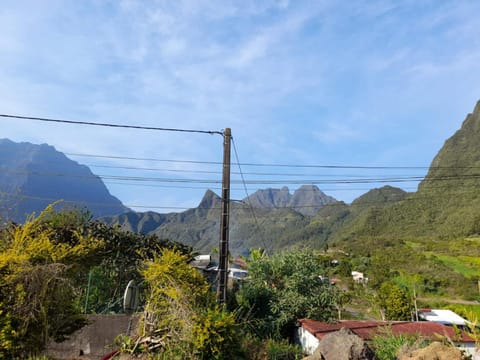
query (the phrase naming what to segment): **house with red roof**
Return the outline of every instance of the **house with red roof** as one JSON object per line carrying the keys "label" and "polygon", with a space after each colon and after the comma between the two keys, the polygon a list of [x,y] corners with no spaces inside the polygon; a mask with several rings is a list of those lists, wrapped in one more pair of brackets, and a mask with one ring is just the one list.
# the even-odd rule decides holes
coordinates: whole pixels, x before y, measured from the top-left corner
{"label": "house with red roof", "polygon": [[298,327],[296,337],[298,342],[306,354],[311,354],[314,352],[325,335],[338,331],[343,328],[349,329],[355,334],[367,342],[371,341],[375,335],[380,334],[387,328],[394,335],[408,334],[421,337],[428,341],[438,341],[444,338],[448,338],[460,349],[472,355],[474,359],[480,359],[480,354],[476,354],[475,344],[475,340],[466,333],[462,331],[457,333],[453,327],[434,322],[422,321],[418,322],[400,321],[390,321],[354,320],[344,320],[333,323],[329,323],[307,319],[298,320]]}

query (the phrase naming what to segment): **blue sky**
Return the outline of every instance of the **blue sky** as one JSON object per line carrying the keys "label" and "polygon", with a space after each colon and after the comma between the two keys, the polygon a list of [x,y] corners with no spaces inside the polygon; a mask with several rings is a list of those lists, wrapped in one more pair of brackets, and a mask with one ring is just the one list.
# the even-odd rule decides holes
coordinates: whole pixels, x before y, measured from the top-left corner
{"label": "blue sky", "polygon": [[[180,0],[174,1],[5,0],[0,8],[0,113],[84,121],[207,130],[231,128],[240,162],[262,164],[411,167],[421,169],[342,169],[242,166],[245,180],[278,181],[274,184],[247,184],[247,192],[252,194],[258,188],[289,186],[292,191],[300,185],[288,180],[330,180],[318,185],[327,195],[349,202],[371,188],[388,184],[356,181],[360,179],[422,176],[445,140],[455,132],[480,97],[480,41],[478,21],[480,2],[435,0],[279,1]],[[74,160],[91,166],[94,173],[105,175],[185,179],[185,183],[158,181],[109,181],[108,188],[126,204],[159,211],[196,206],[207,188],[212,188],[219,194],[218,185],[188,181],[205,179],[220,180],[221,166],[190,162],[220,162],[222,158],[222,138],[217,135],[167,133],[52,124],[1,118],[1,138],[38,143],[47,143],[66,153],[188,161],[167,162],[70,156]],[[239,199],[247,196],[238,174],[232,173],[232,198]],[[414,191],[417,183],[392,181],[391,185]],[[339,184],[350,179],[353,183]]]}

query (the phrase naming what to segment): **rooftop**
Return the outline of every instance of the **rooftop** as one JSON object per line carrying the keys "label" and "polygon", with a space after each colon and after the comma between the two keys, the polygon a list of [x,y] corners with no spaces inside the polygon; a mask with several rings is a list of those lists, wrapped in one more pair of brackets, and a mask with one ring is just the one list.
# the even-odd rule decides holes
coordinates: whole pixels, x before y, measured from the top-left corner
{"label": "rooftop", "polygon": [[[439,337],[447,337],[454,340],[457,336],[453,328],[439,323],[422,321],[420,322],[396,321],[391,322],[385,321],[357,320],[345,320],[334,323],[329,323],[307,319],[303,319],[299,320],[300,326],[315,336],[320,340],[326,335],[332,332],[338,331],[342,328],[347,328],[366,341],[372,340],[376,334],[381,334],[382,330],[389,327],[394,335],[407,334],[418,336],[422,336],[429,340],[439,340]],[[465,333],[462,332],[460,341],[466,343],[474,343],[475,341]]]}
{"label": "rooftop", "polygon": [[450,310],[432,309],[419,309],[418,313],[420,318],[421,319],[427,321],[435,322],[447,325],[466,326],[468,324],[467,320],[463,318],[454,312]]}

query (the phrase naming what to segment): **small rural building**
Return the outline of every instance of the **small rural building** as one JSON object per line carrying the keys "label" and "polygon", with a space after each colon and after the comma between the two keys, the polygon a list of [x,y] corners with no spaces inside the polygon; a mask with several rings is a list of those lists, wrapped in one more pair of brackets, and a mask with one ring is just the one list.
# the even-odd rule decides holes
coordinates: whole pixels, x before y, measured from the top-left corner
{"label": "small rural building", "polygon": [[442,324],[447,325],[453,326],[454,325],[460,328],[464,328],[468,326],[468,321],[460,316],[454,312],[450,310],[436,309],[418,309],[418,316],[420,320],[434,322]]}
{"label": "small rural building", "polygon": [[195,256],[193,260],[190,263],[192,266],[198,269],[203,270],[207,269],[211,264],[212,262],[211,255],[207,254],[208,255],[199,255]]}
{"label": "small rural building", "polygon": [[420,322],[396,321],[391,322],[385,321],[357,320],[345,320],[333,323],[329,323],[307,319],[298,320],[298,325],[296,337],[297,341],[304,351],[306,353],[310,355],[314,352],[325,335],[338,331],[343,328],[349,329],[355,334],[367,342],[371,341],[376,334],[381,334],[385,328],[389,328],[394,335],[409,334],[416,336],[421,336],[427,340],[438,341],[440,337],[445,337],[451,339],[454,344],[461,350],[463,350],[472,355],[475,360],[480,360],[480,355],[475,355],[475,340],[469,336],[464,332],[458,337],[453,327],[444,325],[439,323],[422,321]]}
{"label": "small rural building", "polygon": [[368,278],[364,277],[364,274],[361,272],[356,271],[352,271],[351,274],[352,277],[354,282],[359,283],[366,283],[368,282]]}

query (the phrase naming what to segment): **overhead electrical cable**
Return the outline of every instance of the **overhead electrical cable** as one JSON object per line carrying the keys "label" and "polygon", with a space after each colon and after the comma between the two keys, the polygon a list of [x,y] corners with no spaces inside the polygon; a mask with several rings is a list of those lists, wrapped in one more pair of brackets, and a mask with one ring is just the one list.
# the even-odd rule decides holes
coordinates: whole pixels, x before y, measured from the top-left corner
{"label": "overhead electrical cable", "polygon": [[211,134],[218,134],[223,136],[223,132],[219,131],[196,130],[190,129],[169,128],[146,126],[128,125],[124,124],[102,123],[82,121],[77,121],[61,119],[57,119],[38,117],[22,116],[18,115],[4,114],[0,114],[0,117],[7,118],[36,121],[49,122],[80,125],[96,126],[116,128],[123,128],[143,130],[163,131],[178,132],[196,133]]}
{"label": "overhead electrical cable", "polygon": [[155,158],[151,158],[129,157],[123,156],[107,155],[89,154],[75,153],[71,153],[65,152],[64,155],[83,157],[101,158],[116,159],[122,160],[145,161],[158,162],[179,163],[202,164],[208,164],[217,165],[222,164],[222,162],[212,161],[207,161],[185,160],[161,159]]}
{"label": "overhead electrical cable", "polygon": [[[342,165],[320,164],[304,164],[260,163],[236,163],[232,162],[231,165],[236,165],[258,167],[273,167],[290,168],[294,169],[299,168],[310,168],[333,169],[347,169],[370,170],[419,170],[440,169],[463,170],[467,170],[480,169],[480,166],[379,166],[357,165]],[[132,157],[111,155],[99,154],[94,154],[74,153],[64,152],[65,155],[82,157],[101,158],[124,160],[143,161],[177,163],[206,164],[217,165],[222,165],[222,161],[205,161],[173,159],[146,158],[138,157]],[[248,174],[248,171],[243,173]]]}
{"label": "overhead electrical cable", "polygon": [[[287,184],[298,185],[336,184],[356,184],[379,183],[393,183],[416,182],[424,181],[426,182],[449,181],[456,180],[461,181],[463,180],[480,179],[480,174],[461,174],[457,175],[447,175],[430,178],[421,176],[389,177],[350,178],[346,179],[339,178],[335,179],[320,179],[316,178],[304,179],[259,179],[247,180],[243,179],[230,181],[234,184],[265,185],[283,185]],[[59,177],[69,177],[90,179],[99,178],[107,180],[147,182],[211,184],[221,184],[221,179],[182,178],[160,177],[133,176],[104,174],[95,174],[90,175],[47,172],[25,170],[25,171],[15,170],[10,173],[23,174],[28,174],[40,176]]]}
{"label": "overhead electrical cable", "polygon": [[[233,136],[231,139],[233,145],[234,153],[241,178],[244,190],[246,195],[246,199],[248,207],[249,208],[255,223],[258,230],[262,229],[259,224],[254,210],[250,200],[250,195],[249,195],[245,180],[241,167],[235,142]],[[267,246],[264,239],[264,236],[260,235],[260,239],[264,248],[267,253],[272,250],[272,245],[270,242],[270,247],[267,248]]]}
{"label": "overhead electrical cable", "polygon": [[[112,169],[133,170],[150,171],[159,172],[172,172],[189,173],[212,174],[222,174],[222,171],[215,171],[192,169],[178,169],[156,168],[151,168],[131,166],[100,165],[92,164],[84,164],[91,168],[101,168]],[[314,176],[315,177],[349,177],[356,178],[367,177],[371,175],[351,174],[323,174],[301,173],[283,173],[261,172],[247,172],[231,171],[231,175],[240,175],[265,176],[275,176],[298,177]],[[403,177],[408,175],[393,175],[393,174],[389,176],[399,177]],[[236,165],[241,166],[239,163]]]}
{"label": "overhead electrical cable", "polygon": [[[370,200],[357,200],[354,205],[357,207],[370,207],[380,204],[396,203],[423,200],[429,200],[436,197],[436,195],[423,194],[412,197],[406,197],[402,199]],[[0,191],[0,196],[22,199],[28,199],[53,202],[60,200],[58,199],[34,196],[18,193],[11,193]],[[164,209],[188,210],[193,208],[187,207],[171,206],[143,205],[125,204],[123,205],[129,208]],[[96,202],[77,200],[71,200],[61,199],[61,202],[68,204],[106,206],[119,205],[115,203],[105,202]],[[292,206],[277,206],[273,209],[289,209],[293,210],[303,208],[319,208],[318,204],[313,205],[303,204],[304,205]],[[240,206],[249,209],[251,208],[260,211],[270,209],[266,207],[254,207],[244,202],[234,202]],[[471,194],[477,194],[477,188],[469,191],[461,190],[452,191],[452,194],[462,195]],[[342,201],[332,203],[321,206],[323,207],[352,206],[352,204],[347,204]],[[221,210],[221,207],[200,207],[199,205],[198,209],[202,209]],[[269,217],[269,214],[264,215],[256,214],[256,218],[263,217]]]}
{"label": "overhead electrical cable", "polygon": [[[161,177],[129,176],[122,175],[96,174],[89,175],[77,174],[55,173],[35,171],[14,171],[11,173],[22,174],[27,174],[39,176],[56,177],[67,177],[89,179],[101,178],[107,180],[133,181],[144,182],[186,183],[207,184],[219,184],[223,181],[219,179],[179,178]],[[389,178],[373,178],[351,179],[333,179],[329,180],[321,179],[303,179],[295,180],[289,179],[267,180],[232,180],[231,183],[240,184],[261,185],[284,184],[295,184],[299,185],[312,184],[342,184],[365,183],[407,182],[415,181],[419,181],[423,179],[422,177]]]}

